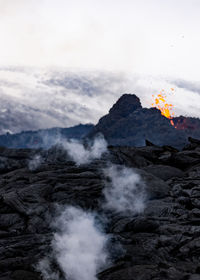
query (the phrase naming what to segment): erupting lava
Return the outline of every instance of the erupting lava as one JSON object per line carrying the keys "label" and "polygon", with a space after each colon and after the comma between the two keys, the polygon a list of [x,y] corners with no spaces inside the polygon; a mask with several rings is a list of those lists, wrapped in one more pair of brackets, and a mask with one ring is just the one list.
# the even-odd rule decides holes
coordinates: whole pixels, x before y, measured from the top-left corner
{"label": "erupting lava", "polygon": [[[173,107],[173,105],[168,103],[167,103],[166,99],[167,97],[163,89],[159,94],[155,95],[152,95],[153,99],[154,99],[154,103],[152,103],[152,107],[153,106],[160,110],[162,115],[169,119],[170,119],[170,123],[174,126],[175,126],[173,121],[172,119],[174,115],[173,111],[172,113]],[[171,87],[171,91],[174,91],[173,87],[172,89]]]}

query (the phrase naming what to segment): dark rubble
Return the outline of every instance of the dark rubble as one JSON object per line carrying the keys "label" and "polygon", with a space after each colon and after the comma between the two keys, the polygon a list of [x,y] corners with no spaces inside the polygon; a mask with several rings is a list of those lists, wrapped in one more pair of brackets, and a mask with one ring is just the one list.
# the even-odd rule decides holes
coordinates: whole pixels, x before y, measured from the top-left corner
{"label": "dark rubble", "polygon": [[[103,271],[99,272],[98,279],[103,280],[162,280],[166,279],[187,280],[193,280],[200,279],[200,141],[190,138],[190,142],[181,152],[169,146],[159,147],[147,141],[147,147],[109,147],[109,152],[100,159],[84,165],[77,166],[60,147],[54,147],[46,151],[41,150],[15,149],[0,148],[0,280],[37,280],[41,279],[40,273],[36,272],[34,266],[43,257],[51,252],[52,229],[50,225],[55,211],[55,205],[77,205],[87,210],[96,211],[109,217],[105,228],[106,232],[112,235],[113,244],[109,246],[114,249],[115,243],[121,244],[123,253],[113,253],[112,264]],[[140,174],[146,185],[148,196],[144,213],[139,215],[117,215],[111,212],[107,213],[100,207],[103,197],[102,192],[105,180],[102,170],[109,162],[130,167]],[[39,153],[43,160],[40,166],[34,170],[28,169],[29,162]]]}

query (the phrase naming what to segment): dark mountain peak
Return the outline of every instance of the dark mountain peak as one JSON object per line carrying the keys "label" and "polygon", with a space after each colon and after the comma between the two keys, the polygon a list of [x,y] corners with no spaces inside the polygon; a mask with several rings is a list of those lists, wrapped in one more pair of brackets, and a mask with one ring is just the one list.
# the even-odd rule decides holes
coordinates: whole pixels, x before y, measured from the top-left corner
{"label": "dark mountain peak", "polygon": [[101,118],[98,123],[91,131],[87,137],[94,137],[96,133],[102,133],[110,145],[118,145],[141,146],[145,145],[145,139],[147,139],[151,142],[157,145],[169,145],[174,146],[177,148],[182,148],[187,142],[188,135],[199,139],[200,135],[200,119],[181,117],[173,118],[174,126],[171,124],[170,120],[162,115],[160,110],[153,108],[142,108],[139,98],[133,94],[123,94],[110,110],[109,113]]}
{"label": "dark mountain peak", "polygon": [[138,109],[142,108],[140,100],[135,94],[123,94],[113,106],[110,110],[109,113],[110,114],[117,115],[122,117],[126,117],[131,113],[137,109]]}

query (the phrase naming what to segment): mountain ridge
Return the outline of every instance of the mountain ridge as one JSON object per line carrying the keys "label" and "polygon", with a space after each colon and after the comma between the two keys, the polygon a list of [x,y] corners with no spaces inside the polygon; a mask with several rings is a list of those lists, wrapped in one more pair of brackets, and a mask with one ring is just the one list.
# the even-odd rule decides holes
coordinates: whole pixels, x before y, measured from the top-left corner
{"label": "mountain ridge", "polygon": [[174,127],[171,123],[171,119],[164,117],[161,113],[161,111],[154,107],[150,108],[143,108],[139,98],[134,94],[123,94],[110,109],[107,115],[102,116],[96,125],[91,124],[81,125],[83,124],[68,128],[55,128],[33,131],[26,131],[16,134],[10,134],[0,135],[0,146],[5,146],[9,148],[48,148],[55,143],[56,138],[69,139],[76,139],[81,140],[94,138],[96,134],[100,133],[103,134],[109,145],[130,146],[144,146],[146,139],[157,145],[169,145],[181,149],[188,143],[188,137],[200,138],[200,119],[196,118],[180,116],[172,118],[174,123]]}
{"label": "mountain ridge", "polygon": [[89,137],[94,137],[96,133],[102,133],[110,145],[144,146],[146,138],[157,145],[170,145],[180,149],[186,144],[189,136],[196,137],[196,138],[200,137],[200,119],[196,118],[189,118],[181,116],[180,117],[172,118],[174,122],[175,126],[172,126],[169,119],[162,115],[160,111],[156,107],[148,108],[143,108],[141,105],[140,100],[135,94],[123,94],[120,98],[112,107],[107,115],[103,116],[89,134]]}
{"label": "mountain ridge", "polygon": [[56,143],[56,139],[62,138],[63,139],[67,139],[71,138],[79,140],[85,137],[93,127],[93,125],[91,124],[80,124],[75,126],[67,128],[63,128],[57,127],[48,129],[44,129],[33,131],[23,131],[19,133],[15,134],[12,134],[8,133],[4,135],[0,135],[0,146],[4,146],[10,148],[44,148],[46,149]]}

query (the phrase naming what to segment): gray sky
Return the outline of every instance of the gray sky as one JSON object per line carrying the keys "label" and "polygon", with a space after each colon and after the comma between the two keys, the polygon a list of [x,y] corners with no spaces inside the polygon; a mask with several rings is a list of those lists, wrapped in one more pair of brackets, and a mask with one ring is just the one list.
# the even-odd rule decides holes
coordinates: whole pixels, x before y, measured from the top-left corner
{"label": "gray sky", "polygon": [[171,76],[181,79],[197,80],[200,63],[200,38],[199,34],[200,22],[200,0],[72,0],[0,0],[0,32],[1,36],[0,53],[1,65],[7,65],[60,66],[69,68],[120,71],[131,73]]}
{"label": "gray sky", "polygon": [[200,89],[199,74],[200,64],[200,37],[199,33],[200,25],[200,0],[69,0],[0,0],[0,33],[1,37],[0,52],[0,133],[8,131],[15,132],[23,130],[43,128],[55,126],[69,126],[89,122],[96,123],[101,116],[105,115],[116,100],[125,92],[134,93],[140,97],[143,106],[150,107],[153,101],[151,96],[164,89],[166,93],[170,93],[172,86],[175,90],[173,94],[168,94],[168,102],[173,104],[175,116],[180,115],[200,117]]}

